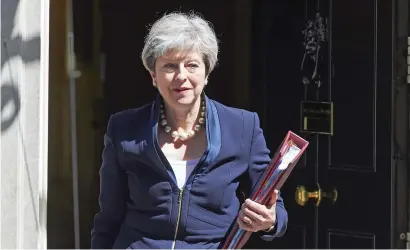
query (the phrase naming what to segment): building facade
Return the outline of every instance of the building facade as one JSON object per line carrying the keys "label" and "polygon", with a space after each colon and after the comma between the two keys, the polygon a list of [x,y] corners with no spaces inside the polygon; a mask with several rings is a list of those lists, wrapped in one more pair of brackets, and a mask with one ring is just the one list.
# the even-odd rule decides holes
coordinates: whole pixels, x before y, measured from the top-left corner
{"label": "building facade", "polygon": [[47,204],[48,140],[48,93],[49,13],[49,0],[1,0],[1,7],[1,139],[0,191],[1,197],[0,204],[1,217],[0,221],[1,233],[1,248],[46,248],[47,210]]}

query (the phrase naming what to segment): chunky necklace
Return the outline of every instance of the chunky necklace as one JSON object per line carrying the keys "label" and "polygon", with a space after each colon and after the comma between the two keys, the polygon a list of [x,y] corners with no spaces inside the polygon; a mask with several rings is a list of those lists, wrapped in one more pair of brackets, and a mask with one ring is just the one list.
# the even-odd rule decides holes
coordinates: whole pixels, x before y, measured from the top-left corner
{"label": "chunky necklace", "polygon": [[198,124],[194,125],[194,130],[186,131],[180,131],[182,132],[176,131],[171,131],[172,129],[168,122],[166,118],[165,108],[163,103],[161,103],[160,110],[160,119],[161,119],[160,123],[166,133],[171,133],[172,138],[173,137],[181,140],[184,141],[194,136],[196,132],[200,131],[201,127],[205,124],[205,119],[206,107],[204,98],[202,98],[201,102],[200,111],[199,113],[200,117],[198,120]]}

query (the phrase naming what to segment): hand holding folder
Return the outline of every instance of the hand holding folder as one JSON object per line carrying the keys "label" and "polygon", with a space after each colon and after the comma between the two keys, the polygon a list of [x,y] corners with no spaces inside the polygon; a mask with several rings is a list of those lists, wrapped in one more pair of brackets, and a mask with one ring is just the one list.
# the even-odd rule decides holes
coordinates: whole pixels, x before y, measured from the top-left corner
{"label": "hand holding folder", "polygon": [[[304,153],[309,143],[308,142],[291,131],[289,131],[274,155],[269,165],[265,170],[254,190],[253,189],[250,198],[252,200],[265,206],[269,201],[275,189],[279,190],[285,182],[291,172],[303,153]],[[251,236],[252,232],[242,230],[236,222],[224,242],[222,249],[241,249]]]}

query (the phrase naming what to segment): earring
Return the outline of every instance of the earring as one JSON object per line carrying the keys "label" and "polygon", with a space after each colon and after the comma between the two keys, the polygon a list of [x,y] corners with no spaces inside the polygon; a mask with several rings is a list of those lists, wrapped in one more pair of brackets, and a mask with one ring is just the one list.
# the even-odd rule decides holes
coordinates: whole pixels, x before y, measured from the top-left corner
{"label": "earring", "polygon": [[157,87],[156,81],[153,81],[153,86],[156,87]]}
{"label": "earring", "polygon": [[205,81],[205,85],[207,85],[208,84],[208,80],[206,79]]}

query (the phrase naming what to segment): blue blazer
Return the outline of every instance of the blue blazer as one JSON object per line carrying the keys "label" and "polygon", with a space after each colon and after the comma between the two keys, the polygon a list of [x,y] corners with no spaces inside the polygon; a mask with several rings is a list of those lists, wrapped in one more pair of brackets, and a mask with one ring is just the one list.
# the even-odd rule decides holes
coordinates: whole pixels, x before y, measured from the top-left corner
{"label": "blue blazer", "polygon": [[[196,168],[189,178],[183,190],[179,189],[172,169],[161,150],[157,140],[157,132],[159,108],[159,96],[155,101],[143,107],[119,112],[110,117],[104,141],[105,145],[102,156],[103,161],[100,171],[100,194],[99,198],[100,212],[95,216],[91,242],[91,248],[115,248],[119,249],[134,248],[219,248],[230,227],[236,222],[236,217],[241,205],[236,193],[240,182],[244,177],[248,178],[248,190],[252,190],[270,161],[269,154],[257,114],[245,110],[228,107],[206,97],[207,114],[206,127],[208,146]],[[286,230],[288,217],[280,194],[277,201],[277,229],[269,233],[259,233],[262,239],[271,240],[284,234]]]}

